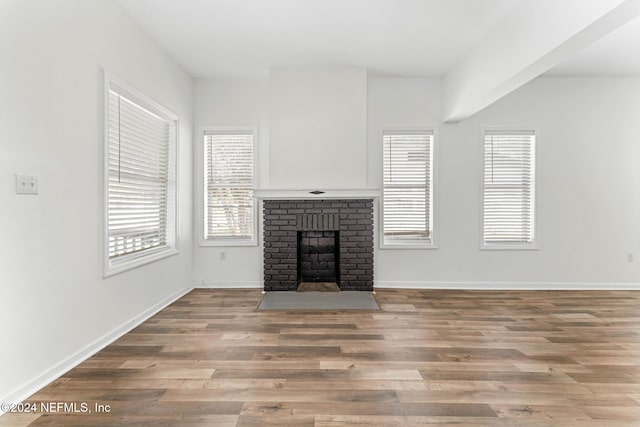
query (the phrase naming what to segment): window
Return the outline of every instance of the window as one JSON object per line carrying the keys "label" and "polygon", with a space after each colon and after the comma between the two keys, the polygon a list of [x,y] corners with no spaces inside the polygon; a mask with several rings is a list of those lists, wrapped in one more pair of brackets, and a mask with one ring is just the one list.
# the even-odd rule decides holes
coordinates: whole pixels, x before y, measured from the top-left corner
{"label": "window", "polygon": [[383,131],[383,194],[382,213],[383,234],[382,245],[387,246],[408,247],[433,246],[433,167],[434,131]]}
{"label": "window", "polygon": [[487,130],[484,134],[483,229],[483,248],[533,248],[535,240],[535,131],[513,131]]}
{"label": "window", "polygon": [[253,194],[255,170],[254,145],[256,129],[252,127],[231,129],[217,128],[207,128],[204,132],[205,201],[204,218],[204,244],[223,245],[256,245],[256,212]]}
{"label": "window", "polygon": [[106,94],[105,105],[105,203],[106,207],[105,230],[105,277],[176,253],[176,189],[175,185],[176,167],[177,118],[145,97],[109,75],[105,75]]}

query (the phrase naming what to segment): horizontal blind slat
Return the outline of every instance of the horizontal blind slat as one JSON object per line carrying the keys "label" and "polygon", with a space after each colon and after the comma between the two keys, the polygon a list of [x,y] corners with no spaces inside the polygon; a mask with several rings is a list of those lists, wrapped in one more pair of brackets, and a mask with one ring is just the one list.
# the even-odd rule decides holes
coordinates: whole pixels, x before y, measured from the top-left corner
{"label": "horizontal blind slat", "polygon": [[205,150],[206,187],[205,238],[252,239],[254,232],[254,202],[253,198],[254,176],[254,132],[240,131],[235,133],[231,131],[224,131],[219,133],[205,132],[204,138]]}
{"label": "horizontal blind slat", "polygon": [[385,242],[389,243],[394,242],[401,243],[421,242],[430,243],[432,232],[432,154],[433,132],[398,132],[384,132],[383,137],[383,231]]}
{"label": "horizontal blind slat", "polygon": [[483,201],[483,241],[487,244],[525,244],[532,243],[534,238],[534,201],[533,197],[535,182],[535,134],[530,131],[511,133],[507,131],[487,131],[484,137],[484,178]]}
{"label": "horizontal blind slat", "polygon": [[124,257],[138,257],[167,244],[169,161],[169,150],[172,122],[161,118],[122,96],[111,92],[109,96],[108,131],[108,181],[107,214],[108,254],[111,261]]}

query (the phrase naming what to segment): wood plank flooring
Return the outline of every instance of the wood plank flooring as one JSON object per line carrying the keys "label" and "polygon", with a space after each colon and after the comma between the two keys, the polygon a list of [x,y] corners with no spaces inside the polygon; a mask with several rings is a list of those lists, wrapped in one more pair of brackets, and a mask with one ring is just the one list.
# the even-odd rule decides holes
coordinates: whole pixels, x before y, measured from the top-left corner
{"label": "wood plank flooring", "polygon": [[[86,402],[93,413],[6,414],[0,418],[0,425],[62,426],[165,425],[208,426],[405,426],[433,424],[463,426],[640,426],[640,291],[491,291],[377,290],[377,296],[383,311],[318,311],[262,312],[254,311],[262,295],[259,290],[195,290],[31,397],[28,402]],[[110,412],[96,413],[94,404],[110,405]]]}

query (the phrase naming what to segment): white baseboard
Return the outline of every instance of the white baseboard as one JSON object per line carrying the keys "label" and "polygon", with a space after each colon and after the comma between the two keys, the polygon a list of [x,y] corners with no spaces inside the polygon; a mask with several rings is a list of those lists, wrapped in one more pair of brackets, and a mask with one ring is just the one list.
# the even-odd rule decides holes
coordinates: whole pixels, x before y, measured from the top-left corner
{"label": "white baseboard", "polygon": [[[434,289],[497,290],[640,290],[640,283],[589,282],[492,282],[470,281],[375,281],[374,288],[407,289]],[[265,284],[261,281],[222,281],[218,282],[196,281],[191,284],[197,289],[262,289]]]}
{"label": "white baseboard", "polygon": [[199,289],[228,289],[241,288],[260,289],[264,288],[264,281],[224,281],[218,282],[198,281],[194,281],[192,284],[194,288]]}
{"label": "white baseboard", "polygon": [[640,290],[640,283],[602,283],[580,282],[447,282],[425,281],[375,281],[374,288],[379,289],[389,288],[390,289],[453,289],[476,290]]}
{"label": "white baseboard", "polygon": [[[0,402],[7,403],[7,402],[18,403],[23,401],[71,369],[75,367],[124,335],[166,307],[192,290],[193,286],[190,285],[174,293],[110,332],[92,342],[65,359],[48,369],[44,372],[11,392],[5,396],[0,398]],[[5,412],[0,411],[0,416]]]}

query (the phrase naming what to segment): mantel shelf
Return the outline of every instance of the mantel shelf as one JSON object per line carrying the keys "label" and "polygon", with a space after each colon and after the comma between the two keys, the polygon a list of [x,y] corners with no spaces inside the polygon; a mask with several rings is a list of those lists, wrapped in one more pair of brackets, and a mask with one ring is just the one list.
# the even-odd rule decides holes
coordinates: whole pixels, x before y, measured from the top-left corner
{"label": "mantel shelf", "polygon": [[[330,190],[312,188],[307,190],[295,189],[282,190],[268,189],[258,189],[254,190],[254,197],[258,199],[267,200],[301,200],[305,199],[309,200],[318,199],[371,199],[380,197],[380,190],[376,189]],[[313,192],[323,192],[318,194]]]}

